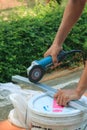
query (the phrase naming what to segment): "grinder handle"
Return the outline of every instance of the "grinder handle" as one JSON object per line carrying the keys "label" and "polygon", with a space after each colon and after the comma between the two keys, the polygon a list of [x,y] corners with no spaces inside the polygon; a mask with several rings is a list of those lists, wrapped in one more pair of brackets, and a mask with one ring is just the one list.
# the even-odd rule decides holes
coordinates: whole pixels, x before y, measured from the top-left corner
{"label": "grinder handle", "polygon": [[[52,56],[48,56],[38,61],[35,61],[40,65],[45,69],[53,65]],[[65,58],[65,57],[67,53],[67,51],[66,53],[63,49],[62,52],[61,50],[57,57],[59,63],[60,62]]]}

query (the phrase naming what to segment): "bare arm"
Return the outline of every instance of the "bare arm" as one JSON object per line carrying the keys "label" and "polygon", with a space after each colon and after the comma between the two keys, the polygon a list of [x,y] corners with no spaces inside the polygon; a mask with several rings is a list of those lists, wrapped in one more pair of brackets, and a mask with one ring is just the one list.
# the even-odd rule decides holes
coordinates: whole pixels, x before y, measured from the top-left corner
{"label": "bare arm", "polygon": [[[65,9],[61,24],[60,25],[59,29],[54,40],[52,45],[47,51],[45,54],[45,56],[50,55],[52,56],[54,64],[56,67],[57,59],[58,58],[56,58],[59,52],[62,48],[62,44],[70,31],[81,15],[83,10],[86,3],[86,0],[68,0],[68,3]],[[69,100],[79,99],[83,93],[84,93],[87,88],[87,60],[86,63],[83,73],[76,89],[60,90],[53,96],[56,98],[58,104],[61,105],[65,105],[63,106],[67,105],[67,102],[71,101]]]}
{"label": "bare arm", "polygon": [[83,71],[82,75],[78,84],[76,88],[77,89],[63,89],[58,91],[54,96],[55,99],[56,97],[56,100],[59,105],[64,105],[65,107],[70,100],[75,100],[81,98],[81,97],[87,89],[87,60],[85,66],[85,67]]}
{"label": "bare arm", "polygon": [[81,15],[85,5],[86,1],[87,0],[69,0],[65,10],[64,13],[62,21],[56,36],[54,41],[54,45],[55,44],[61,45],[64,41],[67,35],[70,31],[73,26],[77,21],[78,19]]}
{"label": "bare arm", "polygon": [[[61,24],[60,25],[59,29],[54,40],[52,45],[47,51],[44,55],[45,56],[51,55],[53,59],[54,64],[57,63],[57,56],[62,47],[62,44],[70,31],[73,26],[77,21],[81,15],[85,5],[86,1],[87,0],[68,0],[68,3],[65,9]],[[53,51],[54,50],[56,51]]]}
{"label": "bare arm", "polygon": [[80,97],[85,91],[86,89],[87,91],[87,61],[86,61],[84,70],[83,71],[82,75],[79,82],[76,90]]}

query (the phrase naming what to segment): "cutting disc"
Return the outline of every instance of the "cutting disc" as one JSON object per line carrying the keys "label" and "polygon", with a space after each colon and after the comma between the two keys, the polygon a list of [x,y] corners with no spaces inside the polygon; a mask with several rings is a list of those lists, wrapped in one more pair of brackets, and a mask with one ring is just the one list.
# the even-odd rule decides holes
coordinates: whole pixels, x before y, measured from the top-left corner
{"label": "cutting disc", "polygon": [[45,72],[43,68],[39,65],[34,65],[36,66],[33,66],[29,73],[29,80],[34,83],[38,82],[39,81],[40,81],[43,76]]}

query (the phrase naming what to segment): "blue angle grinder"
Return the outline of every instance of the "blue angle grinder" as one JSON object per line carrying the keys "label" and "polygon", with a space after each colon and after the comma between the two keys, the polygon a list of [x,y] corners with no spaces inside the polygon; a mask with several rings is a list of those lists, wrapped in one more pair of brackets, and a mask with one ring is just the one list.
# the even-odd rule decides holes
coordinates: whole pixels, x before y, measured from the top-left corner
{"label": "blue angle grinder", "polygon": [[[37,60],[33,61],[30,67],[28,67],[27,72],[27,73],[29,80],[30,81],[34,83],[36,83],[42,79],[43,75],[44,75],[46,70],[53,65],[52,58],[51,56],[48,56],[40,60]],[[77,53],[77,52],[81,53],[83,51],[79,50],[75,50],[67,51],[62,50],[62,52],[61,50],[57,57],[58,61],[58,63],[62,61],[66,58],[66,56],[72,53]]]}

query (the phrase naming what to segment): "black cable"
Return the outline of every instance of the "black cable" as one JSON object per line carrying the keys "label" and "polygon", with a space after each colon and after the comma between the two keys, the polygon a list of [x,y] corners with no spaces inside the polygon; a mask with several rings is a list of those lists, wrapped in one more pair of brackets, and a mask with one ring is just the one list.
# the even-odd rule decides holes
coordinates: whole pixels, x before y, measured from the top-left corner
{"label": "black cable", "polygon": [[77,53],[81,53],[82,54],[83,62],[84,66],[85,64],[85,62],[86,58],[83,51],[81,50],[72,50],[70,51],[69,51],[65,54],[69,55],[67,54]]}

